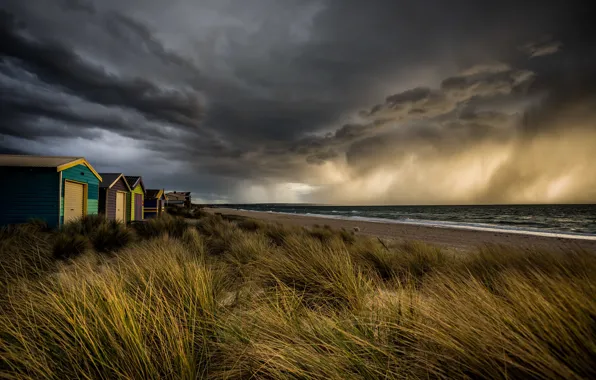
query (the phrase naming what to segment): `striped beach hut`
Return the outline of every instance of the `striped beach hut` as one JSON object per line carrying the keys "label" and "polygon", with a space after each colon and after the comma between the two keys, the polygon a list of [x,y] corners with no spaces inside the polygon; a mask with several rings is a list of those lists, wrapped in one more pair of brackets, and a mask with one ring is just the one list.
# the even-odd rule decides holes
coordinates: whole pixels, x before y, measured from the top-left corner
{"label": "striped beach hut", "polygon": [[144,218],[143,212],[144,202],[145,188],[141,176],[125,176],[127,182],[132,191],[129,199],[131,220],[133,221],[138,220],[143,220]]}
{"label": "striped beach hut", "polygon": [[42,219],[51,227],[58,227],[67,222],[89,214],[98,214],[98,189],[102,178],[84,157],[65,157],[21,155],[0,155],[0,175],[3,179],[3,184],[0,188],[0,196],[4,200],[0,214],[0,225],[23,223],[31,219]]}
{"label": "striped beach hut", "polygon": [[144,218],[153,218],[161,215],[165,210],[165,194],[164,189],[147,189],[145,194],[144,207]]}
{"label": "striped beach hut", "polygon": [[99,212],[105,215],[108,220],[118,220],[124,222],[129,221],[131,216],[130,209],[130,201],[131,189],[122,173],[99,173],[103,179],[99,189]]}

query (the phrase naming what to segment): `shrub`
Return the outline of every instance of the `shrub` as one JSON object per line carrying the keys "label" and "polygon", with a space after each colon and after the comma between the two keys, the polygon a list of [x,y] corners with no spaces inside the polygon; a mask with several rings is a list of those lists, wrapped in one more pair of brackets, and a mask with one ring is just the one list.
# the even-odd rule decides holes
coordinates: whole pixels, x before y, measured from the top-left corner
{"label": "shrub", "polygon": [[138,235],[143,238],[149,238],[158,237],[162,235],[167,234],[172,237],[181,238],[188,227],[189,224],[181,217],[173,217],[168,215],[164,215],[160,217],[133,224],[132,226]]}
{"label": "shrub", "polygon": [[25,224],[25,228],[30,227],[33,231],[40,232],[49,232],[52,230],[51,229],[48,225],[48,224],[45,220],[37,218],[32,218]]}
{"label": "shrub", "polygon": [[194,219],[198,219],[206,217],[209,217],[210,215],[209,213],[205,211],[200,208],[193,208],[192,211],[192,215]]}
{"label": "shrub", "polygon": [[204,260],[206,256],[207,251],[203,237],[199,234],[197,228],[187,227],[182,236],[181,235],[181,240],[186,246],[193,257],[201,258],[199,260]]}
{"label": "shrub", "polygon": [[396,279],[398,275],[397,269],[397,258],[395,252],[389,252],[378,244],[375,244],[371,239],[363,240],[353,249],[353,255],[357,263],[370,275],[385,281]]}
{"label": "shrub", "polygon": [[230,239],[230,243],[226,252],[226,260],[233,263],[241,265],[248,264],[256,261],[259,257],[266,256],[271,252],[271,246],[269,241],[263,234],[251,234],[240,231]]}
{"label": "shrub", "polygon": [[221,216],[216,214],[206,218],[196,221],[195,225],[198,231],[205,236],[209,236],[217,233],[222,226],[224,222]]}
{"label": "shrub", "polygon": [[304,301],[303,293],[292,288],[281,285],[270,296],[259,299],[258,304],[246,312],[233,315],[225,322],[221,336],[221,353],[217,358],[222,369],[217,375],[221,378],[317,378],[342,379],[351,378],[376,379],[399,378],[420,378],[425,376],[415,376],[414,365],[405,361],[405,352],[414,349],[413,339],[403,326],[407,325],[405,312],[401,317],[396,317],[399,303],[409,303],[401,294],[395,293],[369,314],[355,314],[351,312],[323,312],[310,308]]}
{"label": "shrub", "polygon": [[250,279],[259,269],[259,260],[263,257],[269,256],[272,252],[273,248],[269,239],[264,235],[260,233],[250,233],[242,231],[238,231],[235,235],[230,237],[227,245],[225,251],[223,258],[229,268],[228,275],[233,282],[237,279]]}
{"label": "shrub", "polygon": [[[3,287],[14,280],[29,279],[36,278],[53,269],[54,265],[52,235],[40,230],[38,224],[27,224],[3,227],[0,227],[0,286]],[[0,295],[4,290],[0,288]]]}
{"label": "shrub", "polygon": [[87,215],[80,218],[76,220],[68,222],[63,225],[61,229],[62,232],[73,235],[78,235],[89,236],[95,232],[101,225],[107,222],[107,220],[104,215],[99,214],[97,215]]}
{"label": "shrub", "polygon": [[395,257],[394,266],[399,277],[403,280],[412,280],[419,285],[425,276],[432,272],[443,269],[449,261],[451,257],[446,254],[441,248],[420,242],[410,241],[403,244],[399,247],[395,253]]}
{"label": "shrub", "polygon": [[237,223],[238,227],[243,230],[248,231],[254,232],[259,230],[263,228],[263,223],[257,220],[253,219],[244,219],[246,220],[242,220]]}
{"label": "shrub", "polygon": [[181,218],[175,218],[172,220],[165,220],[164,230],[169,236],[179,238],[183,235],[188,228],[189,224],[185,220]]}
{"label": "shrub", "polygon": [[183,218],[192,219],[198,219],[209,216],[209,214],[201,209],[201,208],[193,205],[191,208],[171,206],[167,208],[167,213],[172,216],[178,216]]}
{"label": "shrub", "polygon": [[[206,241],[209,254],[219,256],[228,251],[231,243],[237,236],[240,231],[237,226],[233,223],[217,220],[208,227],[210,232],[207,235]],[[199,228],[199,232],[203,229]],[[206,227],[203,224],[202,228]]]}
{"label": "shrub", "polygon": [[271,224],[266,224],[263,228],[263,233],[271,240],[273,244],[279,246],[283,245],[286,238],[288,236],[293,232],[296,233],[296,230],[293,230],[287,227],[285,227],[279,224],[275,224],[269,223]]}
{"label": "shrub", "polygon": [[440,271],[446,270],[451,266],[458,262],[453,256],[448,254],[438,247],[418,242],[406,242],[389,247],[376,238],[359,237],[354,244],[350,246],[350,251],[355,260],[367,273],[384,281],[397,281],[403,284],[411,284],[417,286],[421,286],[425,278],[430,274]]}
{"label": "shrub", "polygon": [[107,221],[97,227],[97,229],[91,234],[91,241],[94,248],[97,252],[115,252],[125,247],[130,244],[135,240],[135,236],[134,232],[121,222],[113,220],[115,221]]}
{"label": "shrub", "polygon": [[172,206],[168,207],[167,208],[167,214],[171,215],[172,216],[180,216],[184,217],[189,215],[190,214],[190,210],[184,207]]}
{"label": "shrub", "polygon": [[10,378],[111,378],[143,379],[148,378],[205,378],[210,368],[212,352],[216,350],[214,330],[221,288],[217,273],[190,258],[183,245],[175,241],[155,240],[121,252],[121,256],[110,262],[104,262],[100,271],[76,261],[60,270],[59,274],[22,290],[9,311],[4,309],[0,317],[0,350],[1,354],[0,376]]}
{"label": "shrub", "polygon": [[308,235],[319,240],[320,242],[325,243],[329,242],[332,239],[336,236],[335,232],[332,229],[324,227],[322,228],[318,227],[314,227],[309,230],[307,230]]}
{"label": "shrub", "polygon": [[[0,378],[242,378],[493,379],[595,378],[596,255],[584,251],[562,254],[486,246],[473,253],[457,255],[418,242],[395,243],[359,236],[345,243],[341,231],[331,231],[331,238],[312,237],[309,230],[264,224],[257,230],[242,230],[237,222],[210,215],[187,225],[167,218],[156,224],[140,223],[134,227],[150,238],[122,247],[114,258],[85,252],[90,237],[117,235],[123,226],[107,223],[75,231],[94,231],[88,234],[46,233],[33,225],[0,229]],[[73,259],[65,266],[50,260],[53,250]],[[19,267],[31,263],[44,269],[30,274]]]}
{"label": "shrub", "polygon": [[341,238],[344,243],[349,244],[353,244],[356,240],[355,232],[353,231],[348,231],[344,228],[342,228],[339,232]]}
{"label": "shrub", "polygon": [[414,329],[420,345],[424,345],[432,355],[426,355],[424,364],[430,369],[433,376],[444,378],[513,378],[517,379],[536,378],[594,378],[596,371],[594,367],[594,317],[596,310],[592,280],[579,276],[570,281],[564,277],[543,273],[540,269],[523,274],[506,271],[500,274],[498,296],[471,275],[464,273],[435,276],[427,286],[426,295],[429,299],[418,309],[421,315]]}
{"label": "shrub", "polygon": [[484,245],[464,256],[453,271],[460,272],[464,271],[471,274],[490,290],[498,292],[500,288],[501,274],[505,272],[516,272],[522,274],[531,273],[537,269],[545,273],[551,273],[571,277],[579,275],[588,276],[591,271],[596,271],[593,253],[579,250],[562,253],[561,252],[520,248],[494,245]]}
{"label": "shrub", "polygon": [[302,294],[305,302],[314,307],[324,307],[329,304],[339,307],[359,308],[362,304],[365,296],[370,290],[370,282],[354,264],[347,250],[342,245],[326,246],[316,239],[295,235],[291,235],[285,239],[283,249],[275,255],[263,256],[258,264],[263,272],[263,282],[266,287],[275,288],[283,285],[293,289]]}
{"label": "shrub", "polygon": [[[104,215],[87,215],[77,220],[66,223],[61,230],[61,234],[71,236],[75,239],[82,240],[78,237],[83,236],[90,241],[93,248],[98,252],[114,252],[132,243],[135,239],[134,231],[130,229],[123,223],[119,221],[111,220],[106,219]],[[64,236],[59,236],[58,239],[62,245],[65,240]]]}
{"label": "shrub", "polygon": [[91,247],[91,245],[88,237],[80,234],[74,234],[63,232],[59,232],[54,238],[52,251],[55,258],[60,259],[70,259],[79,256],[88,251]]}

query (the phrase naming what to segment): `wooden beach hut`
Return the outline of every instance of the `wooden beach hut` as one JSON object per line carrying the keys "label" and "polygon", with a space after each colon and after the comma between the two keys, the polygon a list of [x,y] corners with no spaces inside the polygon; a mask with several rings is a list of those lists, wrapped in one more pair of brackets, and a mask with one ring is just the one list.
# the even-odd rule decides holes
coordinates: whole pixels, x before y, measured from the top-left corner
{"label": "wooden beach hut", "polygon": [[191,192],[180,192],[174,191],[165,194],[166,200],[166,205],[169,206],[186,207],[190,207],[191,203]]}
{"label": "wooden beach hut", "polygon": [[42,219],[51,227],[58,227],[67,222],[89,214],[98,214],[98,189],[102,178],[84,157],[65,157],[21,155],[0,155],[0,175],[3,179],[3,184],[0,188],[0,196],[4,201],[0,210],[0,225],[23,223],[31,219]]}
{"label": "wooden beach hut", "polygon": [[153,218],[161,215],[165,210],[165,193],[163,189],[147,189],[145,194],[144,207],[144,218]]}
{"label": "wooden beach hut", "polygon": [[121,173],[99,173],[103,179],[99,189],[99,213],[104,214],[108,220],[116,220],[124,222],[130,220],[131,216],[129,198],[130,200],[131,189],[123,174]]}
{"label": "wooden beach hut", "polygon": [[141,176],[125,176],[126,180],[128,184],[131,189],[131,195],[129,200],[131,221],[136,221],[145,219],[143,213],[144,202],[145,188]]}

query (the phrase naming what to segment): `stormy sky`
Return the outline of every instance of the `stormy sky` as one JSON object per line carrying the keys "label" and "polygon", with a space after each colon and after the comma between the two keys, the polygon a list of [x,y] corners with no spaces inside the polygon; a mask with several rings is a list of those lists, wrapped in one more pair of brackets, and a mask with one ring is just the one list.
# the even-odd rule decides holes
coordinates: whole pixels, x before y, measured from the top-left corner
{"label": "stormy sky", "polygon": [[0,152],[84,156],[100,171],[142,175],[147,187],[192,191],[196,202],[305,202],[343,204],[430,204],[596,202],[596,34],[587,1],[368,0],[3,0],[0,6]]}

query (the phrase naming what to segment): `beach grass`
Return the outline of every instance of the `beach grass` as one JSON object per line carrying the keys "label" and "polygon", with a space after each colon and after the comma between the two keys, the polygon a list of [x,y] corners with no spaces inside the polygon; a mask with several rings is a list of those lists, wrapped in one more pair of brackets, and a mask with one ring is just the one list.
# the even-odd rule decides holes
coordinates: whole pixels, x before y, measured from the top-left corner
{"label": "beach grass", "polygon": [[203,213],[191,221],[168,216],[129,226],[89,217],[53,232],[38,221],[0,231],[0,379],[102,378],[127,379],[249,379],[419,379],[573,379],[596,378],[596,256],[591,252],[575,251],[565,253],[486,245],[468,253],[454,253],[419,242],[393,243],[324,227],[298,228]]}

